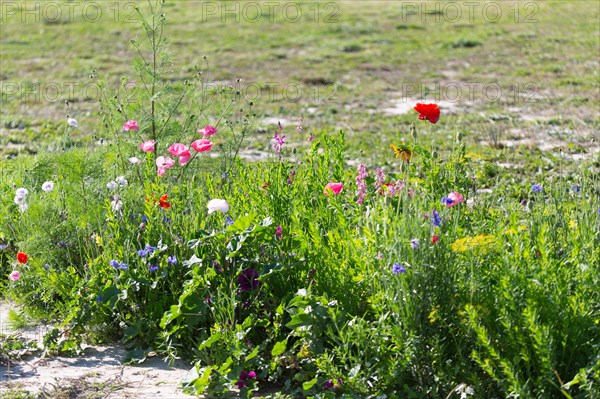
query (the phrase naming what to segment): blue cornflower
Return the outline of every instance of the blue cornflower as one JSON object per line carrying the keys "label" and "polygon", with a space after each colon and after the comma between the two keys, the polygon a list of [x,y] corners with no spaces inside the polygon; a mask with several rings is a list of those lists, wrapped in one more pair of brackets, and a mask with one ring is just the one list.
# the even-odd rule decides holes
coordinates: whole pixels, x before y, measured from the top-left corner
{"label": "blue cornflower", "polygon": [[393,274],[404,273],[406,272],[406,270],[405,266],[398,263],[394,263],[392,267],[392,272]]}
{"label": "blue cornflower", "polygon": [[436,210],[434,210],[432,211],[431,220],[434,227],[438,227],[441,225],[442,219],[442,218]]}
{"label": "blue cornflower", "polygon": [[148,219],[146,215],[143,215],[141,218],[141,222],[143,223],[147,223]]}
{"label": "blue cornflower", "polygon": [[148,270],[151,272],[156,272],[159,268],[159,266],[157,265],[149,264],[148,266]]}
{"label": "blue cornflower", "polygon": [[119,266],[119,268],[123,270],[127,270],[128,269],[128,265],[124,263],[120,263]]}
{"label": "blue cornflower", "polygon": [[577,193],[579,193],[581,190],[581,186],[577,184],[575,184],[571,186],[572,191],[573,191]]}
{"label": "blue cornflower", "polygon": [[225,220],[227,225],[232,225],[234,222],[232,218],[228,215],[226,215]]}
{"label": "blue cornflower", "polygon": [[531,186],[531,191],[535,192],[539,192],[543,191],[543,187],[541,185],[535,184]]}
{"label": "blue cornflower", "polygon": [[102,295],[98,295],[96,298],[96,302],[102,302],[103,298]]}
{"label": "blue cornflower", "polygon": [[111,266],[116,269],[116,268],[120,268],[120,263],[116,260],[112,259],[114,260],[109,261],[110,266]]}
{"label": "blue cornflower", "polygon": [[447,197],[443,197],[441,201],[442,203],[443,204],[449,206],[447,205],[452,205],[454,202],[455,201]]}
{"label": "blue cornflower", "polygon": [[414,249],[418,248],[420,243],[418,239],[416,238],[414,238],[410,240],[410,244],[412,249]]}
{"label": "blue cornflower", "polygon": [[146,257],[148,255],[148,251],[145,249],[140,249],[142,250],[138,250],[137,253],[139,257]]}
{"label": "blue cornflower", "polygon": [[0,251],[2,251],[6,249],[6,247],[7,249],[9,245],[7,244],[0,244]]}
{"label": "blue cornflower", "polygon": [[176,256],[172,255],[174,256],[170,256],[167,258],[167,262],[170,264],[175,265],[178,263]]}
{"label": "blue cornflower", "polygon": [[50,264],[46,263],[45,265],[44,263],[44,267],[46,271],[48,271],[50,267]]}

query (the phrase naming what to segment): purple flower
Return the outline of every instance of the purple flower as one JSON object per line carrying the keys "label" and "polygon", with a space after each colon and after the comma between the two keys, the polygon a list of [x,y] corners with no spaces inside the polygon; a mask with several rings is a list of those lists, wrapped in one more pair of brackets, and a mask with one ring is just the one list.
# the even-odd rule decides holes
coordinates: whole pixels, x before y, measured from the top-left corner
{"label": "purple flower", "polygon": [[434,227],[438,227],[441,225],[442,219],[438,212],[435,210],[433,210],[431,216],[431,220]]}
{"label": "purple flower", "polygon": [[146,215],[143,215],[141,218],[141,222],[143,223],[147,223],[148,219]]}
{"label": "purple flower", "polygon": [[406,272],[406,270],[405,266],[398,263],[394,263],[392,268],[392,272],[393,274],[404,273]]}
{"label": "purple flower", "polygon": [[365,179],[368,175],[366,168],[364,164],[360,164],[358,168],[358,174],[356,178],[355,177],[357,188],[357,192],[356,194],[358,198],[356,203],[363,203],[365,197],[367,193],[367,184]]}
{"label": "purple flower", "polygon": [[340,388],[343,382],[341,378],[338,378],[334,384],[334,381],[332,380],[327,380],[324,384],[324,388],[328,390],[329,389],[335,389]]}
{"label": "purple flower", "polygon": [[244,370],[242,370],[240,374],[240,376],[238,380],[235,384],[240,389],[244,388],[246,385],[246,381],[249,379],[255,379],[257,374],[253,371],[248,372]]}
{"label": "purple flower", "polygon": [[148,266],[148,270],[152,273],[157,271],[159,268],[159,266],[157,265],[149,264]]}
{"label": "purple flower", "polygon": [[260,284],[259,279],[258,281],[259,273],[254,269],[249,268],[245,270],[238,275],[237,281],[239,285],[242,292],[249,291],[256,289]]}
{"label": "purple flower", "polygon": [[376,184],[375,188],[378,189],[384,185],[385,179],[385,175],[382,169],[381,168],[377,168],[376,171]]}
{"label": "purple flower", "polygon": [[324,384],[324,388],[328,390],[333,388],[334,385],[332,380],[327,380]]}
{"label": "purple flower", "polygon": [[98,295],[96,298],[96,302],[102,302],[103,298],[103,297],[102,295]]}
{"label": "purple flower", "polygon": [[575,184],[571,186],[571,190],[577,193],[579,193],[581,190],[581,186],[577,184]]}
{"label": "purple flower", "polygon": [[277,238],[281,239],[282,237],[282,227],[279,225],[278,224],[275,234],[277,237]]}
{"label": "purple flower", "polygon": [[123,270],[127,270],[128,269],[128,265],[124,263],[120,263],[119,266],[119,268]]}
{"label": "purple flower", "polygon": [[176,256],[172,255],[174,256],[170,256],[167,258],[167,262],[170,264],[175,265],[178,263]]}
{"label": "purple flower", "polygon": [[543,187],[541,185],[535,184],[531,186],[531,191],[534,192],[539,192],[543,191]]}
{"label": "purple flower", "polygon": [[443,204],[448,206],[453,204],[454,202],[453,200],[447,197],[443,197],[441,201],[442,203]]}
{"label": "purple flower", "polygon": [[410,244],[412,249],[414,249],[418,248],[420,243],[418,239],[416,238],[414,238],[410,240]]}
{"label": "purple flower", "polygon": [[7,244],[0,244],[0,251],[2,251],[6,249],[6,247],[7,249],[9,245]]}
{"label": "purple flower", "polygon": [[225,216],[225,221],[227,225],[232,225],[234,222],[232,218],[228,215]]}
{"label": "purple flower", "polygon": [[119,268],[120,268],[120,263],[116,260],[112,259],[114,260],[109,261],[109,265],[116,269]]}

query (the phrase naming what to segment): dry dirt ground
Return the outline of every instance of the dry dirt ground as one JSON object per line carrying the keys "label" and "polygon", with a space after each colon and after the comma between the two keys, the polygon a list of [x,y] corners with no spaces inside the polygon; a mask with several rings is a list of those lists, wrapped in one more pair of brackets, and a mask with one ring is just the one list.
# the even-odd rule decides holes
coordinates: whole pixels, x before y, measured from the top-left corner
{"label": "dry dirt ground", "polygon": [[[38,350],[17,360],[9,365],[0,361],[0,399],[33,398],[60,398],[68,399],[81,398],[92,399],[109,398],[172,399],[195,398],[183,393],[178,387],[178,383],[187,373],[190,366],[178,360],[172,367],[159,358],[150,358],[140,365],[126,366],[122,364],[126,351],[122,346],[90,346],[85,349],[85,354],[80,357],[42,357],[42,351]],[[5,335],[18,334],[27,340],[37,340],[41,343],[44,332],[48,330],[49,326],[40,325],[21,329],[13,329],[8,319],[8,311],[15,306],[8,303],[0,303],[0,333]]]}

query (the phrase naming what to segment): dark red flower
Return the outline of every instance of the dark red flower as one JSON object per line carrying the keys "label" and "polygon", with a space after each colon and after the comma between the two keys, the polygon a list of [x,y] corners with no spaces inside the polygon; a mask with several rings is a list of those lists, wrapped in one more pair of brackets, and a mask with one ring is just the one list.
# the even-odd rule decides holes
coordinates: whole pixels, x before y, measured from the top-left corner
{"label": "dark red flower", "polygon": [[431,243],[434,244],[438,242],[439,240],[439,236],[437,235],[433,235],[431,238]]}
{"label": "dark red flower", "polygon": [[161,195],[159,202],[159,207],[166,209],[169,209],[171,206],[169,202],[167,202],[168,198],[168,195],[166,194],[162,196]]}
{"label": "dark red flower", "polygon": [[440,115],[440,110],[437,104],[428,104],[418,103],[413,109],[419,113],[419,120],[427,120],[433,124],[437,123],[439,119]]}
{"label": "dark red flower", "polygon": [[20,264],[26,264],[28,260],[28,256],[26,253],[19,251],[17,254],[17,259]]}

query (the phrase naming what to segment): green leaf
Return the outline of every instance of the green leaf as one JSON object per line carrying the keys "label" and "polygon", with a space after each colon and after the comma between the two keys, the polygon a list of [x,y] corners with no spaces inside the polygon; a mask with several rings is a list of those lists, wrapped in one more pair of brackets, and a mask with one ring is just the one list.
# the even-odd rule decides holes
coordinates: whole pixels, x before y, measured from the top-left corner
{"label": "green leaf", "polygon": [[259,352],[260,346],[256,346],[252,352],[246,357],[245,361],[247,362],[257,356]]}
{"label": "green leaf", "polygon": [[293,329],[303,326],[311,325],[312,323],[312,317],[307,314],[303,313],[299,313],[301,314],[294,315],[291,320],[291,321],[286,324],[286,327]]}
{"label": "green leaf", "polygon": [[211,347],[213,343],[217,342],[221,337],[221,332],[217,332],[217,333],[211,335],[208,339],[204,341],[199,345],[198,349],[201,350],[205,348],[209,348]]}
{"label": "green leaf", "polygon": [[280,341],[275,344],[271,352],[271,355],[275,357],[276,356],[278,356],[285,352],[285,351],[287,347],[287,338],[286,340]]}
{"label": "green leaf", "polygon": [[303,389],[306,391],[311,389],[317,382],[317,378],[316,377],[312,379],[312,380],[304,382],[302,385]]}

